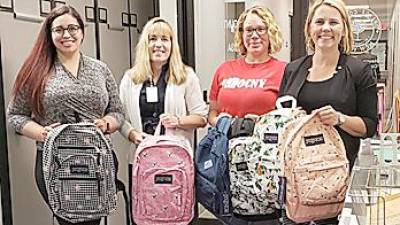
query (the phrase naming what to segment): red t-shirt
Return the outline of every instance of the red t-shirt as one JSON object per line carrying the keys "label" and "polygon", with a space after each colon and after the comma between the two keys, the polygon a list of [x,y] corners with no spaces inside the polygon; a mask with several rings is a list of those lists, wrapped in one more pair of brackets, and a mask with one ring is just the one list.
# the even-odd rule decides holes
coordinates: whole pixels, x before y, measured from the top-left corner
{"label": "red t-shirt", "polygon": [[218,106],[218,113],[224,112],[234,116],[243,117],[247,114],[251,114],[262,115],[274,109],[281,81],[284,73],[285,63],[274,58],[264,63],[254,64],[250,64],[246,63],[244,58],[240,58],[232,61],[228,61],[219,66],[214,76],[209,98],[210,101],[216,101]]}

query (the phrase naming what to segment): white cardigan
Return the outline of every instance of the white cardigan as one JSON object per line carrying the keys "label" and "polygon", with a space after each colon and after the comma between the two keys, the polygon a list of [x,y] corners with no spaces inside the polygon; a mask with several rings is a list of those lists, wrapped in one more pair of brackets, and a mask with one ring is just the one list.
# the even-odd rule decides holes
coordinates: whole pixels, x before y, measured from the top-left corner
{"label": "white cardigan", "polygon": [[[208,112],[208,108],[206,104],[203,100],[202,93],[199,80],[197,76],[190,67],[187,71],[187,79],[182,85],[167,84],[165,96],[164,113],[175,115],[180,117],[190,115],[197,115],[202,116],[206,119]],[[129,134],[132,129],[142,132],[142,127],[139,104],[139,95],[143,84],[136,84],[133,82],[131,77],[133,68],[125,72],[120,85],[120,98],[125,109],[126,114],[124,123],[120,129],[121,134],[127,139]],[[180,128],[166,131],[168,134],[180,136],[186,138],[193,146],[193,141],[194,129],[178,129]],[[132,154],[136,148],[135,144],[133,148]]]}

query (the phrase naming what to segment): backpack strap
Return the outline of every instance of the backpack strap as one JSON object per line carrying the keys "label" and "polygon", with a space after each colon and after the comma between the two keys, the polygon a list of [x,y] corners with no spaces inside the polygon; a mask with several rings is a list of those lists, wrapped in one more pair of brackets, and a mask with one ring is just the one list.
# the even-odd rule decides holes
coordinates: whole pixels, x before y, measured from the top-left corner
{"label": "backpack strap", "polygon": [[230,118],[226,116],[219,118],[216,125],[217,131],[218,131],[225,135],[226,136],[227,136],[231,125],[231,118]]}
{"label": "backpack strap", "polygon": [[[222,208],[222,212],[219,212],[220,214],[225,215],[231,215],[232,209],[231,200],[230,185],[229,170],[229,166],[227,158],[228,158],[227,153],[228,149],[226,144],[226,150],[225,148],[223,152],[221,157],[225,159],[225,161],[222,166],[220,172],[221,177],[222,175],[222,182],[224,187],[223,190],[218,190],[223,192],[222,193],[223,202],[224,206]],[[228,133],[230,129],[232,119],[229,117],[225,116],[218,119],[216,126],[217,131],[221,133],[225,136],[228,137]]]}

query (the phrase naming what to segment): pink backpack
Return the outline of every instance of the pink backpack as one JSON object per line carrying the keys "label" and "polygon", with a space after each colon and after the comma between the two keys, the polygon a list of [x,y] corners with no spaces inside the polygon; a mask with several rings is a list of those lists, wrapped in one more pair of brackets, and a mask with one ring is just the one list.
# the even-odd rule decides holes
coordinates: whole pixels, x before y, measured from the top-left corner
{"label": "pink backpack", "polygon": [[189,224],[194,215],[194,172],[193,153],[189,143],[182,138],[164,135],[160,136],[151,136],[146,138],[138,147],[135,154],[132,175],[132,213],[135,223],[139,225],[184,225]]}
{"label": "pink backpack", "polygon": [[342,209],[348,184],[349,172],[349,166],[344,145],[336,129],[332,126],[323,125],[315,113],[291,121],[286,127],[282,135],[284,140],[279,147],[281,157],[284,157],[284,167],[283,171],[287,181],[286,188],[286,199],[285,206],[288,218],[297,223],[300,223],[334,217],[338,215]]}

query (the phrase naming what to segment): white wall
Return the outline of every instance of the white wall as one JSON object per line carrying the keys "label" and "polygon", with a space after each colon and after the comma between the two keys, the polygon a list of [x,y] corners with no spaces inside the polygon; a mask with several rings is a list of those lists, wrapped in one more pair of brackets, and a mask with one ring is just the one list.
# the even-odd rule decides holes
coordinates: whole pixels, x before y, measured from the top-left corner
{"label": "white wall", "polygon": [[[200,79],[201,85],[203,90],[209,89],[210,83],[215,71],[219,64],[223,62],[225,58],[224,39],[224,0],[194,0],[194,15],[195,19],[194,23],[195,41],[196,72]],[[164,18],[172,25],[177,33],[177,4],[176,0],[160,0],[160,17]]]}
{"label": "white wall", "polygon": [[210,87],[212,78],[216,69],[225,59],[225,39],[224,21],[225,17],[224,10],[225,12],[224,4],[225,4],[223,0],[194,0],[195,26],[195,47],[196,71],[200,79],[203,90],[208,90]]}
{"label": "white wall", "polygon": [[159,0],[160,8],[159,7],[160,17],[162,18],[169,22],[176,34],[177,30],[177,1],[175,0]]}

